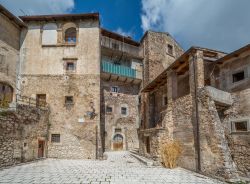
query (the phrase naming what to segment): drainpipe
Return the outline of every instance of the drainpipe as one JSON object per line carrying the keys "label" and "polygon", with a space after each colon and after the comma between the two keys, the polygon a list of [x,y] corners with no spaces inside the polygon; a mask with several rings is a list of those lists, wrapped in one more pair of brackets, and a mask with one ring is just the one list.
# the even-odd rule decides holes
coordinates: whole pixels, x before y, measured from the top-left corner
{"label": "drainpipe", "polygon": [[194,79],[194,86],[195,90],[194,91],[195,107],[195,116],[196,116],[195,120],[195,124],[196,142],[197,159],[197,172],[201,172],[201,166],[200,149],[200,139],[199,122],[199,111],[198,106],[197,89],[197,85],[196,66],[195,62],[197,62],[197,56],[192,54],[193,69]]}

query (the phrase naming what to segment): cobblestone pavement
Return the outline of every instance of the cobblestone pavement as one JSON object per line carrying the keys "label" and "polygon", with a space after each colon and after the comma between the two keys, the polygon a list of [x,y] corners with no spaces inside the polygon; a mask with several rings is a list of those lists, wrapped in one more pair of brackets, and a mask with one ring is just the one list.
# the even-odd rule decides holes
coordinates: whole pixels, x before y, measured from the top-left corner
{"label": "cobblestone pavement", "polygon": [[180,168],[177,168],[172,170],[159,167],[149,167],[142,164],[129,154],[129,152],[107,152],[108,159],[103,161],[93,160],[81,160],[49,159],[13,167],[6,169],[0,171],[0,183],[22,183],[26,184],[35,183],[75,183],[106,184],[110,183],[117,184],[123,183],[124,184],[145,184],[180,183],[190,183],[209,184],[222,183],[220,182],[206,177]]}

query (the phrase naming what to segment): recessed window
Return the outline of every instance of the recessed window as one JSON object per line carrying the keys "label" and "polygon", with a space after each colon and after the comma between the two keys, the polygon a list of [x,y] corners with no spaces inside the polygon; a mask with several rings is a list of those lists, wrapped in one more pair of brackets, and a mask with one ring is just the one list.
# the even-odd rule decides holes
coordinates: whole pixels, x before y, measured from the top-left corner
{"label": "recessed window", "polygon": [[165,107],[168,103],[168,99],[167,96],[163,96],[163,104]]}
{"label": "recessed window", "polygon": [[106,112],[108,113],[112,113],[112,109],[113,111],[112,107],[108,106],[106,108]]}
{"label": "recessed window", "polygon": [[168,54],[173,55],[173,46],[169,44],[168,43],[167,50]]}
{"label": "recessed window", "polygon": [[247,132],[248,130],[248,121],[235,121],[237,122],[232,122],[232,132]]}
{"label": "recessed window", "polygon": [[37,106],[42,106],[43,108],[46,104],[46,94],[37,94],[36,96],[36,100]]}
{"label": "recessed window", "polygon": [[115,43],[112,43],[112,49],[119,50],[119,44]]}
{"label": "recessed window", "polygon": [[70,27],[72,28],[68,28],[65,32],[65,42],[68,43],[76,43],[76,28],[74,27]]}
{"label": "recessed window", "polygon": [[72,105],[73,103],[73,96],[66,96],[65,99],[65,104],[68,105]]}
{"label": "recessed window", "polygon": [[121,133],[122,132],[121,128],[115,128],[115,133]]}
{"label": "recessed window", "polygon": [[125,107],[121,107],[121,114],[123,115],[127,115],[127,108]]}
{"label": "recessed window", "polygon": [[245,79],[245,76],[244,71],[243,71],[233,74],[233,83],[240,81]]}
{"label": "recessed window", "polygon": [[51,134],[51,142],[58,143],[60,143],[60,134]]}
{"label": "recessed window", "polygon": [[114,86],[111,87],[111,92],[118,93],[118,87]]}
{"label": "recessed window", "polygon": [[75,69],[75,63],[73,62],[67,62],[66,65],[66,70],[69,71],[74,71]]}

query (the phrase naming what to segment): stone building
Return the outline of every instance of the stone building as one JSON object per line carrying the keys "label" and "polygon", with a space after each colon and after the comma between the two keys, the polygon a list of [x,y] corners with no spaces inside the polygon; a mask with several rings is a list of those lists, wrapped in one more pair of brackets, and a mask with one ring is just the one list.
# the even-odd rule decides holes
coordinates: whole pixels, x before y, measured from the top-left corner
{"label": "stone building", "polygon": [[99,13],[27,16],[16,17],[0,5],[0,167],[31,160],[42,157],[59,158],[79,158],[88,159],[101,158],[104,151],[128,150],[139,149],[139,153],[161,163],[160,148],[161,144],[168,140],[177,140],[181,143],[183,151],[179,160],[179,166],[213,176],[225,178],[229,180],[236,179],[240,176],[249,176],[249,126],[249,108],[250,45],[246,46],[230,54],[199,47],[192,47],[185,52],[172,36],[167,33],[147,31],[139,42],[125,36],[112,32],[100,27]]}
{"label": "stone building", "polygon": [[[237,180],[238,174],[249,177],[249,116],[249,104],[248,100],[249,80],[248,72],[249,64],[249,46],[246,47],[227,55],[221,52],[197,47],[192,47],[176,60],[154,80],[145,87],[142,92],[147,94],[150,100],[142,114],[150,121],[145,120],[139,131],[140,149],[140,153],[156,160],[161,161],[160,152],[160,145],[167,140],[177,140],[181,143],[183,150],[182,154],[179,160],[179,166],[213,176],[222,177],[228,180]],[[161,117],[159,121],[154,120],[159,116]]]}

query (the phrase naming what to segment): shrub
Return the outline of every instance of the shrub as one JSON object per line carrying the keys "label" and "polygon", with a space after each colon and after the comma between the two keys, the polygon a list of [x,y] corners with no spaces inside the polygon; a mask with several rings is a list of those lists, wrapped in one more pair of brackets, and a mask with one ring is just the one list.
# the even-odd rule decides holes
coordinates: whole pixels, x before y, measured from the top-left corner
{"label": "shrub", "polygon": [[163,163],[164,166],[168,168],[175,168],[177,165],[177,161],[182,152],[182,148],[180,142],[178,141],[171,141],[171,140],[161,145],[160,150]]}

